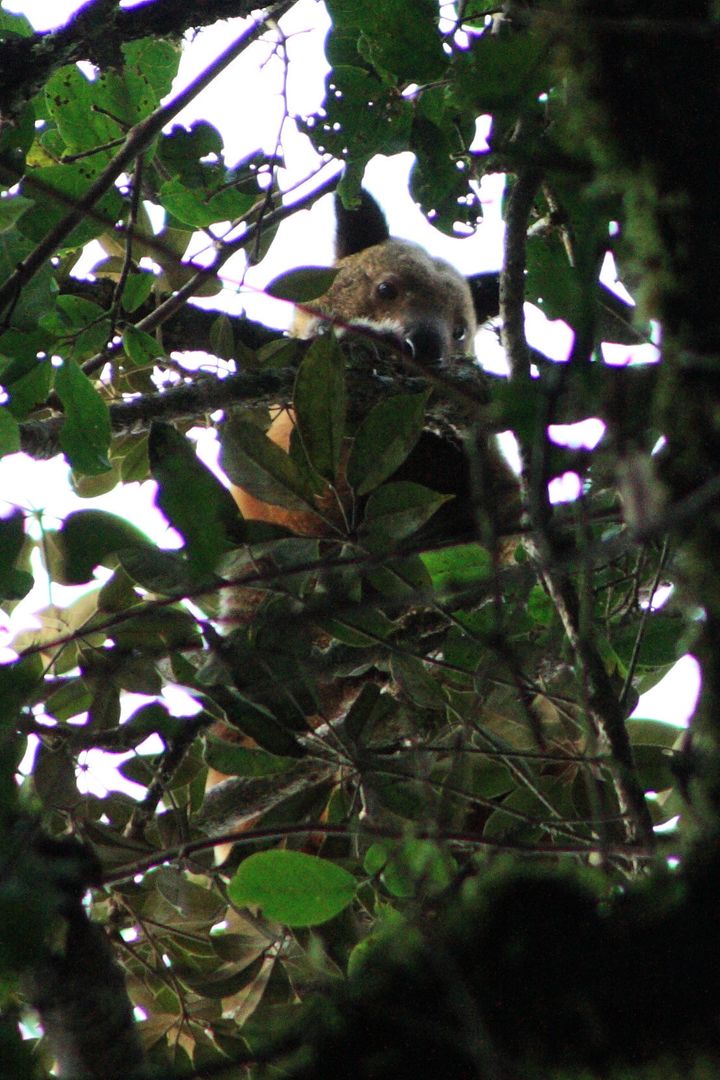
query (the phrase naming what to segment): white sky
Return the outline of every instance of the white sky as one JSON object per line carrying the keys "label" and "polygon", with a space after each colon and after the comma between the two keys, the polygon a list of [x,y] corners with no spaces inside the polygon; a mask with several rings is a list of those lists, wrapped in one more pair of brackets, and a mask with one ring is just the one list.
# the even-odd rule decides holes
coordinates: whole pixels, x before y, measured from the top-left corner
{"label": "white sky", "polygon": [[[267,43],[259,42],[240,57],[173,122],[188,124],[202,116],[220,129],[230,165],[256,148],[273,151],[283,119],[282,64]],[[67,467],[61,457],[48,462],[28,462],[21,454],[0,459],[0,515],[14,505],[41,513],[46,526],[54,527],[71,509],[101,507],[129,517],[162,546],[176,546],[177,539],[153,505],[154,484],[133,484],[95,500],[81,500],[70,491]],[[498,268],[501,259],[502,229],[499,208],[501,181],[489,180],[481,190],[486,219],[473,237],[455,241],[433,230],[412,201],[406,187],[412,156],[405,154],[392,159],[376,158],[367,169],[366,184],[384,207],[393,234],[415,240],[467,273]],[[301,115],[313,112],[322,99],[326,64],[322,47],[328,23],[324,8],[313,0],[303,0],[282,20],[291,60],[288,91],[291,113]],[[282,226],[264,264],[247,272],[246,283],[258,290],[279,273],[299,264],[329,264],[332,260],[332,197],[326,197],[308,212],[300,212]],[[691,713],[698,687],[697,665],[687,657],[643,702],[639,714],[684,724]],[[229,311],[245,308],[251,317],[280,328],[287,326],[291,315],[288,306],[254,293],[236,292],[245,270],[241,257],[225,266],[223,276],[229,290],[224,298]],[[243,20],[233,19],[199,32],[185,50],[175,91],[185,85],[241,31]],[[287,169],[280,172],[280,184],[285,190],[313,172],[320,163],[308,140],[287,122],[281,131]],[[39,31],[61,24],[82,5],[75,0],[3,0],[3,9],[25,13]],[[528,307],[528,337],[557,359],[567,355],[571,333],[560,323],[551,334],[541,314]],[[28,613],[49,602],[48,584],[39,573],[36,587],[5,628],[0,624],[0,653]],[[478,349],[484,363],[491,368],[503,363],[494,334],[486,330],[478,337]],[[71,593],[52,585],[52,598],[63,605]]]}

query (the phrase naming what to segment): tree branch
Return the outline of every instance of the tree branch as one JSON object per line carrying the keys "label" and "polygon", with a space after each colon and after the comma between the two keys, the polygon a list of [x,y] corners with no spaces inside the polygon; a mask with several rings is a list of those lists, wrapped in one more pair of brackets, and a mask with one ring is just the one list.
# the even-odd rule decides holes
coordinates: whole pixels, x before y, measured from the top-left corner
{"label": "tree branch", "polygon": [[[579,598],[574,584],[558,557],[551,527],[551,509],[548,501],[544,468],[538,467],[537,454],[543,455],[547,439],[545,409],[540,408],[537,420],[536,445],[521,447],[525,485],[530,487],[527,500],[532,535],[525,543],[561,619],[567,638],[581,665],[585,681],[585,705],[592,728],[607,747],[614,763],[613,779],[619,807],[625,819],[625,830],[628,842],[652,846],[654,839],[652,822],[638,778],[633,752],[625,725],[623,708],[592,637],[591,628],[581,624]],[[507,204],[504,266],[500,278],[500,304],[503,323],[502,338],[514,380],[521,391],[529,379],[529,352],[525,335],[523,311],[526,238],[529,217],[541,178],[539,170],[529,168],[515,183]]]}
{"label": "tree branch", "polygon": [[[248,16],[257,9],[257,4],[246,0],[206,0],[201,4],[179,4],[174,0],[153,0],[129,9],[122,9],[117,0],[92,0],[59,29],[22,38],[6,38],[0,49],[0,106],[5,115],[14,115],[41,89],[53,72],[64,65],[86,60],[102,67],[116,65],[122,43],[149,36],[179,38],[189,29],[213,24],[219,19]],[[293,5],[288,1],[272,11],[273,17],[278,18]]]}
{"label": "tree branch", "polygon": [[0,310],[14,301],[19,291],[38,271],[109,189],[121,173],[130,167],[139,154],[144,151],[167,123],[175,116],[263,32],[268,17],[278,17],[291,7],[291,0],[281,0],[240,36],[190,84],[168,102],[130,130],[123,146],[69,212],[57,222],[0,287]]}

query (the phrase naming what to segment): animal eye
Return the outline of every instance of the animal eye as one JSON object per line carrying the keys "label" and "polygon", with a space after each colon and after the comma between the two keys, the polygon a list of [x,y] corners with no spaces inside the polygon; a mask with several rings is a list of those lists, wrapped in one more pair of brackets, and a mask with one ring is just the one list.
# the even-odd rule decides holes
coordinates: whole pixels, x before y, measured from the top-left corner
{"label": "animal eye", "polygon": [[392,300],[398,297],[398,289],[394,282],[387,280],[380,282],[377,286],[376,291],[378,296],[383,300]]}
{"label": "animal eye", "polygon": [[466,334],[466,328],[464,324],[460,323],[455,326],[453,330],[452,335],[454,341],[462,341]]}

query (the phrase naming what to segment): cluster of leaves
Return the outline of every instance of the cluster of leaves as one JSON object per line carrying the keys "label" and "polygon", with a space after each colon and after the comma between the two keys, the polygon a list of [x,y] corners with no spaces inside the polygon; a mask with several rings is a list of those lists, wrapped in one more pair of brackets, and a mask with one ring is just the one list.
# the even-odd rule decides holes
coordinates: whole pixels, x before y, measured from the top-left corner
{"label": "cluster of leaves", "polygon": [[[178,551],[158,550],[135,524],[93,508],[72,512],[57,529],[27,530],[20,509],[0,523],[0,590],[8,613],[28,593],[38,559],[50,584],[84,586],[79,599],[38,612],[41,627],[16,639],[19,659],[0,668],[6,770],[14,768],[31,734],[39,747],[19,792],[6,775],[0,824],[9,840],[30,820],[52,837],[78,836],[97,853],[104,874],[90,911],[112,937],[151,1063],[193,1075],[226,1059],[257,1061],[296,1007],[351,974],[349,1014],[391,936],[428,979],[428,957],[416,934],[498,850],[602,864],[592,895],[606,897],[652,849],[624,793],[646,793],[653,824],[674,825],[672,852],[688,827],[687,764],[679,727],[628,718],[642,692],[657,684],[689,642],[693,618],[652,604],[672,565],[657,530],[638,543],[622,524],[613,482],[622,465],[639,526],[655,489],[646,476],[658,429],[636,400],[653,389],[653,374],[605,367],[600,352],[607,295],[597,289],[598,264],[611,245],[620,253],[626,224],[619,191],[577,183],[593,172],[581,144],[568,151],[569,107],[547,34],[529,24],[487,32],[484,3],[465,4],[463,29],[439,30],[435,3],[330,1],[329,90],[323,111],[304,125],[318,144],[347,162],[343,188],[351,199],[367,159],[377,152],[415,151],[414,193],[442,227],[477,217],[468,178],[490,169],[544,170],[531,206],[537,224],[527,248],[525,295],[576,331],[570,364],[556,365],[539,356],[490,388],[490,404],[449,375],[408,389],[390,373],[399,356],[378,340],[321,338],[308,347],[261,334],[244,320],[181,307],[187,297],[219,292],[214,270],[239,247],[262,259],[282,214],[271,160],[255,154],[230,170],[211,124],[171,129],[175,98],[162,105],[177,69],[177,46],[153,37],[126,43],[114,66],[88,74],[60,65],[0,135],[0,306],[0,452],[63,450],[78,494],[89,497],[133,480],[155,479],[158,505],[182,539]],[[58,883],[34,856],[10,869],[0,887],[2,988],[6,1004],[16,1000],[18,974],[45,945],[43,895],[56,914]],[[198,459],[185,431],[223,403],[222,462],[228,476],[264,502],[317,519],[317,533],[299,537],[270,524],[242,520],[228,491]],[[486,429],[512,429],[524,450],[531,538],[550,556],[540,573],[481,480],[496,465]],[[469,531],[442,534],[454,508],[442,477],[410,468],[429,426],[435,438],[469,460]],[[145,790],[139,801],[115,791],[102,798],[78,791],[78,755],[90,749],[133,753],[121,771]],[[276,391],[290,366],[296,431],[287,455],[266,437],[269,378]],[[547,425],[602,416],[610,434],[592,455],[556,446]],[[193,373],[168,355],[170,347],[235,360],[248,383]],[[193,234],[211,228],[218,261],[208,270],[181,259]],[[547,482],[572,469],[585,494],[572,505],[549,506]],[[380,370],[388,395],[357,409],[348,382]],[[79,252],[97,238],[108,252],[89,283],[70,276]],[[560,983],[549,949],[533,952],[545,926],[528,934],[523,956]],[[212,842],[240,827],[244,834],[221,872],[212,861]],[[193,716],[173,716],[161,692],[179,684],[193,702]],[[471,147],[479,114],[492,114],[491,151],[479,157]],[[3,39],[33,36],[25,19],[0,12]],[[575,590],[569,616],[557,600],[556,565]],[[235,604],[218,634],[219,597],[231,585]],[[231,778],[206,795],[208,767]],[[325,287],[315,275],[297,299],[310,300]],[[550,1023],[544,1012],[528,1038],[543,1041]],[[482,903],[462,916],[493,923]],[[122,712],[128,694],[145,695],[144,705]],[[163,227],[153,232],[147,206],[162,212]],[[38,1068],[58,1051],[40,1044]],[[218,737],[218,721],[245,741]],[[152,734],[163,749],[142,752]],[[34,1075],[24,1056],[17,1077]]]}

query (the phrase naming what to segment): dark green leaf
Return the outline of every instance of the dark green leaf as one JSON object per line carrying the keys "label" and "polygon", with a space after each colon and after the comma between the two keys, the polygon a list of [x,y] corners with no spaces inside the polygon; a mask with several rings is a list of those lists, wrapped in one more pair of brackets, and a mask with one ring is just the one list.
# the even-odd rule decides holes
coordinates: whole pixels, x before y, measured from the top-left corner
{"label": "dark green leaf", "polygon": [[672,748],[687,730],[683,727],[673,724],[651,719],[631,718],[625,722],[629,737],[634,747],[642,745],[651,745],[666,748]]}
{"label": "dark green leaf", "polygon": [[413,534],[435,514],[442,505],[453,497],[434,492],[420,485],[409,482],[401,481],[386,484],[374,491],[368,499],[362,529],[363,534],[370,549],[377,552],[390,550],[397,542]]}
{"label": "dark green leaf", "polygon": [[338,273],[336,269],[324,267],[303,267],[283,274],[276,278],[266,286],[265,292],[272,297],[296,303],[308,303],[324,295],[329,289]]}
{"label": "dark green leaf", "polygon": [[410,898],[416,895],[419,889],[432,894],[441,892],[449,886],[456,871],[456,866],[454,860],[429,840],[409,840],[390,856],[382,872],[381,877],[384,885],[392,895],[404,898]]}
{"label": "dark green leaf", "polygon": [[220,435],[222,445],[221,464],[231,481],[245,489],[260,501],[294,510],[315,510],[312,489],[290,457],[277,446],[254,424],[238,418],[232,418],[222,428]]}
{"label": "dark green leaf", "polygon": [[73,468],[82,473],[95,474],[110,469],[108,454],[111,437],[110,419],[107,405],[90,380],[73,359],[65,359],[55,374],[55,389],[63,405],[65,420],[60,436],[60,443]]}
{"label": "dark green leaf", "polygon": [[148,454],[152,474],[158,485],[156,500],[158,505],[185,540],[189,562],[192,569],[202,576],[211,572],[222,554],[232,546],[231,537],[238,521],[238,510],[229,492],[197,457],[190,442],[170,425],[154,423],[151,428],[148,446]]}
{"label": "dark green leaf", "polygon": [[293,398],[297,425],[303,448],[312,467],[328,481],[333,482],[337,476],[341,455],[345,425],[346,396],[343,356],[333,335],[324,335],[312,344],[299,369],[295,384]]}
{"label": "dark green leaf", "polygon": [[62,748],[51,750],[42,743],[38,750],[33,771],[33,782],[36,793],[46,809],[70,810],[80,802],[81,797],[77,789],[75,774],[75,765],[70,755]]}
{"label": "dark green leaf", "polygon": [[215,922],[223,916],[226,906],[222,897],[190,881],[178,870],[169,866],[160,866],[152,873],[152,882],[167,902],[192,922],[209,924]]}
{"label": "dark green leaf", "polygon": [[446,703],[446,699],[440,684],[431,674],[419,658],[410,655],[394,654],[391,659],[391,672],[406,695],[414,704],[423,709],[444,710]]}
{"label": "dark green leaf", "polygon": [[197,228],[204,228],[220,221],[241,219],[251,210],[256,201],[256,196],[243,194],[231,186],[225,187],[226,179],[224,169],[221,173],[208,165],[203,189],[196,191],[187,186],[180,178],[174,178],[163,184],[158,194],[161,204],[180,221]]}
{"label": "dark green leaf", "polygon": [[18,600],[27,594],[32,587],[33,581],[32,575],[26,571],[17,568],[15,564],[20,556],[25,541],[24,526],[24,515],[19,510],[8,517],[0,519],[0,597],[9,600]]}
{"label": "dark green leaf", "polygon": [[62,553],[62,577],[57,579],[66,584],[80,584],[90,580],[95,567],[105,562],[109,556],[126,549],[142,549],[152,546],[151,541],[138,529],[127,521],[104,511],[89,510],[70,513],[56,537]]}
{"label": "dark green leaf", "polygon": [[205,748],[205,758],[210,767],[225,775],[235,775],[249,777],[258,777],[274,775],[286,771],[292,763],[293,759],[278,756],[259,749],[254,749],[214,737],[207,737]]}
{"label": "dark green leaf", "polygon": [[407,457],[421,434],[425,408],[430,391],[419,394],[398,395],[375,405],[358,429],[348,461],[347,472],[348,481],[359,495],[369,493],[395,472]]}
{"label": "dark green leaf", "polygon": [[151,365],[159,358],[163,356],[163,350],[155,338],[131,325],[127,325],[123,332],[123,345],[125,353],[132,363],[138,366],[146,366]]}
{"label": "dark green leaf", "polygon": [[122,293],[122,305],[125,311],[132,313],[138,309],[147,299],[152,289],[155,278],[151,272],[143,271],[129,274]]}

